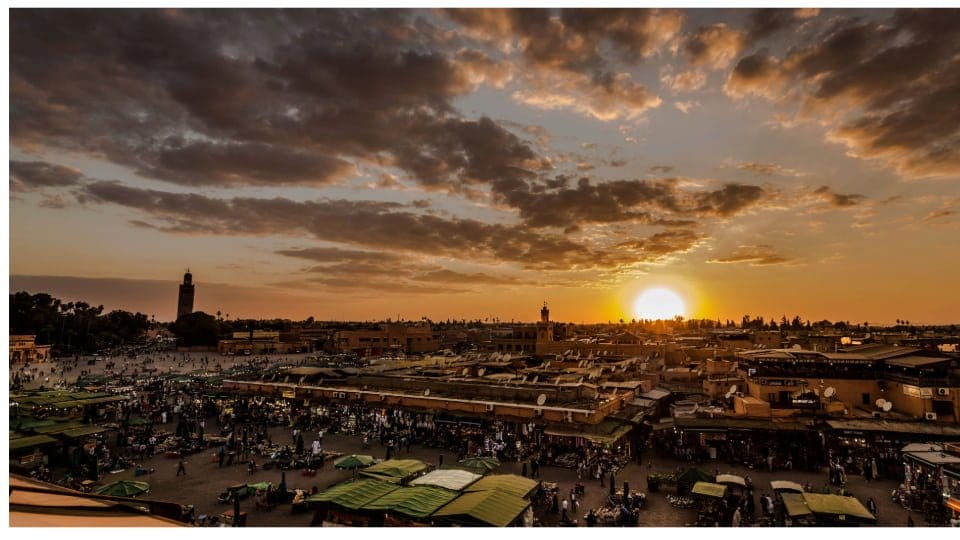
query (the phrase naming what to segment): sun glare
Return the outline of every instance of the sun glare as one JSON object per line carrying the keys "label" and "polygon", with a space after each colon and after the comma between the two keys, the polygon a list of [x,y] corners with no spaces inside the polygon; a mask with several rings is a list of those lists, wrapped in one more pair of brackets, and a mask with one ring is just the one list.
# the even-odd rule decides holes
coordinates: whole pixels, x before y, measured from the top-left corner
{"label": "sun glare", "polygon": [[634,306],[634,316],[641,319],[672,319],[678,315],[682,316],[685,315],[685,305],[682,299],[674,292],[668,289],[662,288],[652,288],[644,291],[636,300]]}

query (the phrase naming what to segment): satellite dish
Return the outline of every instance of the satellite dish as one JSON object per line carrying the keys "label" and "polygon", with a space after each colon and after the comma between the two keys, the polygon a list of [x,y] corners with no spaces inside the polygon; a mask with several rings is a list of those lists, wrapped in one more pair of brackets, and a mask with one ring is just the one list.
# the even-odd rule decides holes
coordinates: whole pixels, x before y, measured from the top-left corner
{"label": "satellite dish", "polygon": [[724,395],[725,399],[729,399],[731,398],[733,394],[729,392]]}
{"label": "satellite dish", "polygon": [[485,368],[480,368],[478,371],[478,377],[483,377],[486,371]]}
{"label": "satellite dish", "polygon": [[501,358],[502,361],[507,362],[511,360],[512,356],[508,353],[505,353]]}
{"label": "satellite dish", "polygon": [[429,396],[430,394],[430,389],[428,388],[424,390],[423,395],[425,396]]}
{"label": "satellite dish", "polygon": [[836,392],[835,388],[831,387],[827,387],[824,392],[824,396],[828,398],[830,398],[834,396]]}
{"label": "satellite dish", "polygon": [[469,372],[469,368],[464,368],[462,371],[462,376],[468,376]]}
{"label": "satellite dish", "polygon": [[886,400],[882,408],[884,412],[889,412],[891,411],[893,407],[893,403]]}
{"label": "satellite dish", "polygon": [[542,406],[546,403],[547,399],[547,398],[546,394],[540,394],[537,399],[537,405]]}
{"label": "satellite dish", "polygon": [[733,394],[737,392],[737,386],[735,385],[731,385],[728,391],[728,394]]}
{"label": "satellite dish", "polygon": [[794,344],[791,348],[791,349],[796,350],[801,350],[802,348],[802,346],[798,344]]}
{"label": "satellite dish", "polygon": [[875,404],[877,408],[883,408],[885,402],[887,402],[882,398],[880,398],[876,400]]}

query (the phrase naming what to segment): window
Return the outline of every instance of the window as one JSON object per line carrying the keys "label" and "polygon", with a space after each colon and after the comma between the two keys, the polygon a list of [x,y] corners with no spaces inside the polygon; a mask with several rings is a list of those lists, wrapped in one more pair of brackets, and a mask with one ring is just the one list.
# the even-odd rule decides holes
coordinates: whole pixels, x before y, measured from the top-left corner
{"label": "window", "polygon": [[861,400],[862,398],[862,404],[865,405],[870,405],[871,403],[870,394],[868,393],[862,393]]}

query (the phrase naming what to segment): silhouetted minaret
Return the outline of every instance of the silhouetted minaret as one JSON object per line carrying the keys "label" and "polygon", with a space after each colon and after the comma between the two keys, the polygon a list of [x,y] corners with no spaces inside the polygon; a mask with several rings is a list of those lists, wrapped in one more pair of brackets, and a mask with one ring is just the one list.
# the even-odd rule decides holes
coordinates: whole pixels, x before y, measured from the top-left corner
{"label": "silhouetted minaret", "polygon": [[545,300],[544,303],[540,313],[541,315],[541,322],[544,323],[548,323],[549,321],[549,310],[547,306],[547,302]]}
{"label": "silhouetted minaret", "polygon": [[177,318],[190,314],[193,312],[195,286],[192,282],[192,275],[188,268],[184,275],[183,282],[179,287],[179,292],[177,314]]}

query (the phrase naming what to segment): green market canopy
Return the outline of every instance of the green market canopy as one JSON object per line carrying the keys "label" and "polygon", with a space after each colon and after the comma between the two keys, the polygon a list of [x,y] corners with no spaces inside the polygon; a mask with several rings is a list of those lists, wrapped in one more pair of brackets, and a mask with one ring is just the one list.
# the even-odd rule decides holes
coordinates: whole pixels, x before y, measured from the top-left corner
{"label": "green market canopy", "polygon": [[471,457],[458,462],[457,467],[476,474],[484,475],[492,471],[500,466],[500,462],[496,458],[490,457]]}
{"label": "green market canopy", "polygon": [[119,497],[134,497],[146,493],[150,490],[150,484],[146,482],[124,480],[120,480],[100,487],[95,490],[95,494]]}
{"label": "green market canopy", "polygon": [[430,516],[439,509],[457,498],[460,494],[454,491],[430,486],[417,486],[415,487],[402,487],[383,496],[364,506],[363,510],[379,510],[399,514],[403,516],[422,519]]}
{"label": "green market canopy", "polygon": [[391,483],[369,478],[359,480],[342,483],[312,495],[306,498],[306,502],[327,502],[349,510],[358,510],[384,496],[400,488]]}
{"label": "green market canopy", "polygon": [[57,440],[47,435],[36,435],[32,436],[24,436],[9,440],[9,450],[13,451],[33,448],[47,444],[56,443]]}
{"label": "green market canopy", "polygon": [[372,456],[366,455],[359,455],[353,454],[348,456],[344,456],[335,460],[334,463],[334,467],[340,469],[355,469],[369,466],[376,462]]}
{"label": "green market canopy", "polygon": [[520,498],[527,498],[537,487],[539,482],[522,476],[509,474],[486,476],[467,488],[467,492],[474,492],[498,490]]}
{"label": "green market canopy", "polygon": [[396,459],[394,460],[387,460],[367,468],[361,472],[362,476],[373,478],[397,484],[401,483],[415,475],[429,468],[429,465],[422,461],[413,459],[402,460]]}
{"label": "green market canopy", "polygon": [[497,489],[486,491],[480,491],[463,494],[433,514],[433,518],[461,525],[490,526],[503,527],[512,523],[525,512],[530,505],[530,501]]}

